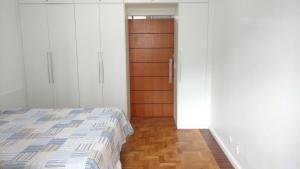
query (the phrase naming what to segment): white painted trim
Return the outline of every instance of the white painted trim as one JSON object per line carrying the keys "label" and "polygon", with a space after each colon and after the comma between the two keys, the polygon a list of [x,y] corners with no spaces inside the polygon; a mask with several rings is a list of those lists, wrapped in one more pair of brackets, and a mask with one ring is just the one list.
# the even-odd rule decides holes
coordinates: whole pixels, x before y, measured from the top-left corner
{"label": "white painted trim", "polygon": [[177,9],[175,8],[160,8],[162,9],[154,8],[139,8],[141,9],[128,8],[127,10],[127,14],[130,15],[147,15],[145,16],[152,15],[177,15]]}
{"label": "white painted trim", "polygon": [[212,128],[209,128],[209,130],[217,142],[218,144],[221,148],[225,154],[226,156],[234,167],[236,169],[242,169],[239,163],[238,162],[231,153],[224,143],[218,135],[216,131]]}
{"label": "white painted trim", "polygon": [[177,15],[177,5],[176,3],[164,4],[153,4],[149,3],[151,4],[126,4],[126,9],[127,15],[164,15]]}

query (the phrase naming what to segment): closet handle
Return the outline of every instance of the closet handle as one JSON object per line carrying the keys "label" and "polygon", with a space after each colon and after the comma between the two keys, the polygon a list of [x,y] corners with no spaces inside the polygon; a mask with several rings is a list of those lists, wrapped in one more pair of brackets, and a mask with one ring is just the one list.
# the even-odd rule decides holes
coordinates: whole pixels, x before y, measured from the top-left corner
{"label": "closet handle", "polygon": [[50,60],[49,62],[50,58],[49,52],[47,52],[46,56],[47,60],[47,64],[48,74],[48,83],[51,84],[52,83],[51,76],[51,71],[50,68],[51,70],[50,66],[50,62],[49,64]]}
{"label": "closet handle", "polygon": [[178,67],[179,71],[178,69],[179,75],[179,79],[178,77],[180,83],[182,79],[182,60],[181,59],[182,55],[180,50],[179,53],[179,54],[177,58],[178,62]]}
{"label": "closet handle", "polygon": [[102,82],[103,84],[105,80],[103,79],[105,79],[104,70],[104,64],[103,55],[104,55],[102,51],[101,54],[101,61],[102,75]]}
{"label": "closet handle", "polygon": [[54,75],[53,68],[54,70],[53,65],[53,56],[52,52],[49,52],[50,63],[51,67],[50,65],[51,69],[51,81],[53,85],[54,83]]}
{"label": "closet handle", "polygon": [[173,80],[173,58],[170,58],[169,61],[169,83],[172,84]]}
{"label": "closet handle", "polygon": [[98,52],[98,72],[99,84],[102,84],[102,77],[101,68],[102,70],[101,61],[101,52]]}

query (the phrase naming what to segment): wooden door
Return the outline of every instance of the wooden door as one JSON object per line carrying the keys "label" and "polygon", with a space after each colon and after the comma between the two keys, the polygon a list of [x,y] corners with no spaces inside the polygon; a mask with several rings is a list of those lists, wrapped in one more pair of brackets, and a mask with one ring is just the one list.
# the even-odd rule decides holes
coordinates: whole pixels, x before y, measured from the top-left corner
{"label": "wooden door", "polygon": [[131,106],[131,114],[135,117],[173,117],[173,61],[174,45],[174,19],[148,19],[130,20],[128,21],[129,27],[129,51],[130,73],[130,84]]}
{"label": "wooden door", "polygon": [[51,58],[53,65],[53,71],[54,103],[55,107],[59,108],[63,108],[70,107],[70,108],[79,106],[79,99],[78,76],[77,63],[76,48],[75,25],[74,10],[74,6],[70,4],[49,4],[48,7],[48,17],[49,33],[51,53]]}

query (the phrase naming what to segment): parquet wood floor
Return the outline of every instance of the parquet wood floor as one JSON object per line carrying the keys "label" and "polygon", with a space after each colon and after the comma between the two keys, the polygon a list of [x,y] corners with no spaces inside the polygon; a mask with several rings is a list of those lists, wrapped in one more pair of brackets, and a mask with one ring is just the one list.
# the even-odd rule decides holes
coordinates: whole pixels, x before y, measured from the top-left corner
{"label": "parquet wood floor", "polygon": [[133,118],[131,122],[135,130],[135,134],[131,136],[123,147],[121,158],[123,169],[219,169],[218,165],[215,160],[199,130],[177,130],[172,118]]}
{"label": "parquet wood floor", "polygon": [[205,140],[209,148],[218,164],[221,169],[234,169],[234,167],[233,166],[225,155],[221,148],[216,141],[213,136],[208,129],[203,129],[199,131],[201,131],[201,134]]}

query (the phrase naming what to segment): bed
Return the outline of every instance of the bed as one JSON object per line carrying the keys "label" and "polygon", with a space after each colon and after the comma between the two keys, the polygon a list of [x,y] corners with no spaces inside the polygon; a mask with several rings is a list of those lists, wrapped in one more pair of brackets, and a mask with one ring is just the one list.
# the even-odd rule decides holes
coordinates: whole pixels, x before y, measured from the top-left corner
{"label": "bed", "polygon": [[115,108],[97,108],[93,109],[21,109],[9,110],[0,112],[0,169],[40,169],[44,168],[53,169],[121,169],[120,155],[122,144],[126,142],[126,138],[133,133],[133,129],[123,113],[123,112]]}

